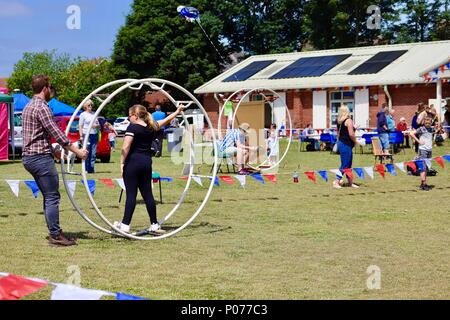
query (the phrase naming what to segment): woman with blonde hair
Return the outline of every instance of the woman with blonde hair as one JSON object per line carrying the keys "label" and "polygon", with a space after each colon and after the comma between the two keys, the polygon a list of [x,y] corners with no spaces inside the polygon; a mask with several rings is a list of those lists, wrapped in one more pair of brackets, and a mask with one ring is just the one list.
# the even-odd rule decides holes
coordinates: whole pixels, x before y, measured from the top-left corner
{"label": "woman with blonde hair", "polygon": [[79,125],[80,139],[84,140],[84,136],[88,135],[88,157],[85,162],[86,168],[87,173],[95,173],[96,151],[99,140],[98,135],[98,130],[101,126],[97,118],[90,132],[87,132],[90,125],[94,118],[94,114],[93,109],[94,104],[92,100],[88,100],[83,106],[84,112],[80,114],[79,121]]}
{"label": "woman with blonde hair", "polygon": [[122,147],[121,162],[121,168],[126,190],[126,202],[124,216],[122,222],[114,222],[114,226],[124,232],[129,232],[132,218],[136,205],[137,192],[139,190],[145,202],[151,223],[149,230],[152,233],[164,233],[157,220],[156,210],[156,206],[152,192],[152,154],[151,150],[152,144],[156,137],[158,131],[164,126],[168,124],[183,110],[184,106],[179,107],[174,113],[164,119],[156,122],[144,106],[140,105],[135,105],[129,109],[129,119],[131,123],[127,129]]}
{"label": "woman with blonde hair", "polygon": [[[344,182],[343,178],[345,175],[345,169],[352,169],[353,148],[357,143],[354,125],[350,115],[350,111],[347,105],[345,104],[339,109],[337,125],[338,137],[338,149],[340,156],[341,161],[341,165],[340,169],[343,176],[337,176],[337,180],[334,181],[333,186],[338,189],[342,188]],[[352,178],[347,175],[349,185],[355,188],[359,188],[355,183],[354,185]]]}

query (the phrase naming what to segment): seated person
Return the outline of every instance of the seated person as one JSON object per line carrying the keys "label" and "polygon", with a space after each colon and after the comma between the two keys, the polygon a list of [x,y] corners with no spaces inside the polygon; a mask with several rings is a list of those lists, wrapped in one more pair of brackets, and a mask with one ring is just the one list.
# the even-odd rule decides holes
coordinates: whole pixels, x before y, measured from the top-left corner
{"label": "seated person", "polygon": [[258,146],[250,146],[249,143],[248,134],[251,126],[247,123],[242,123],[238,129],[232,129],[228,131],[219,147],[219,151],[225,153],[228,157],[237,157],[238,174],[249,174],[249,171],[245,169],[245,165],[248,163],[251,156],[254,152],[258,150]]}
{"label": "seated person", "polygon": [[[310,142],[311,147],[310,148],[316,151],[320,150],[320,144],[319,139],[320,141],[320,136],[316,130],[314,130],[312,124],[308,124],[306,129],[304,130],[306,137],[305,142]],[[308,151],[308,146],[307,149]]]}

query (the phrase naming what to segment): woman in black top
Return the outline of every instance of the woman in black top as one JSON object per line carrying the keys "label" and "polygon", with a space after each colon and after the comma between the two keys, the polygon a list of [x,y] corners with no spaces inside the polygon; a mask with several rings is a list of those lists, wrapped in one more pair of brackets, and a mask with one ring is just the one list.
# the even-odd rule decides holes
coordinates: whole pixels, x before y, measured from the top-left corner
{"label": "woman in black top", "polygon": [[131,123],[127,129],[122,147],[121,166],[126,192],[126,203],[124,215],[122,222],[114,222],[114,226],[124,232],[129,232],[132,218],[136,205],[137,191],[139,190],[146,204],[147,210],[151,221],[150,232],[159,233],[164,233],[157,220],[156,211],[156,206],[152,192],[152,188],[151,184],[152,178],[152,160],[151,149],[152,143],[156,136],[156,132],[162,127],[168,124],[183,110],[183,106],[166,118],[159,121],[155,121],[145,107],[140,105],[135,105],[129,109],[129,119]]}
{"label": "woman in black top", "polygon": [[[338,132],[338,148],[341,160],[341,165],[340,169],[342,173],[342,177],[337,177],[333,184],[334,188],[342,188],[343,182],[343,176],[346,176],[345,171],[352,168],[353,148],[357,142],[354,130],[354,125],[352,120],[350,117],[350,112],[348,107],[345,105],[340,108],[338,116],[338,122],[337,126]],[[359,187],[355,184],[354,184],[352,179],[352,175],[347,174],[347,178],[350,186],[357,188]]]}

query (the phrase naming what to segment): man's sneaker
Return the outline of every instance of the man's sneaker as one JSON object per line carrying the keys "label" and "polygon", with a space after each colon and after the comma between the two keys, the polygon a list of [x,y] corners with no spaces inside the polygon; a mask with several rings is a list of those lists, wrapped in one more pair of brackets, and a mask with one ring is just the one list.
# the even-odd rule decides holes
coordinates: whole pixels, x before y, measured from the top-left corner
{"label": "man's sneaker", "polygon": [[153,223],[155,224],[151,224],[150,228],[147,230],[151,233],[161,234],[165,234],[166,232],[166,231],[162,229],[159,223]]}
{"label": "man's sneaker", "polygon": [[334,180],[336,181],[333,181],[333,187],[337,189],[342,189],[342,187],[339,181],[338,180]]}
{"label": "man's sneaker", "polygon": [[113,226],[117,229],[118,229],[123,232],[128,233],[130,232],[130,226],[117,221],[115,222],[114,222]]}
{"label": "man's sneaker", "polygon": [[49,245],[57,247],[64,247],[77,245],[76,241],[72,238],[67,238],[61,231],[60,234],[57,236],[48,236],[47,239],[48,239]]}
{"label": "man's sneaker", "polygon": [[423,184],[418,188],[421,190],[426,191],[430,191],[431,189],[427,184]]}

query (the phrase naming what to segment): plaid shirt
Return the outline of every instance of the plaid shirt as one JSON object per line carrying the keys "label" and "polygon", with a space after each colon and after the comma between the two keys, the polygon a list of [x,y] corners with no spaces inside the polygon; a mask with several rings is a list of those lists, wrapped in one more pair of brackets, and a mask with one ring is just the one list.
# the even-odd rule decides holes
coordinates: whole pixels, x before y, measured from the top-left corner
{"label": "plaid shirt", "polygon": [[28,156],[44,154],[52,154],[52,149],[50,139],[51,137],[55,138],[57,143],[64,147],[70,144],[69,140],[53,120],[53,115],[51,110],[48,106],[47,102],[38,97],[33,97],[29,103],[24,109],[22,115],[23,129],[22,133],[23,137],[23,156]]}

